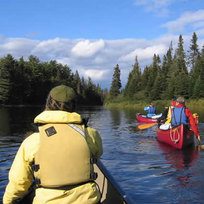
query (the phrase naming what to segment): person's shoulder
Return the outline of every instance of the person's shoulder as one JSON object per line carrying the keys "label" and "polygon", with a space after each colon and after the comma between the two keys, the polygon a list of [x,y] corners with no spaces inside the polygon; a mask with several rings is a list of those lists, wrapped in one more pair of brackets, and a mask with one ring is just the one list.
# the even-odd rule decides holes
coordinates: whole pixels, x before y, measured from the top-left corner
{"label": "person's shoulder", "polygon": [[35,132],[25,138],[23,142],[22,141],[22,145],[27,145],[25,146],[30,145],[37,143],[39,143],[40,139],[40,136],[38,132]]}
{"label": "person's shoulder", "polygon": [[193,115],[189,108],[185,107],[185,112],[187,115],[188,116],[192,115],[193,117]]}
{"label": "person's shoulder", "polygon": [[96,129],[89,126],[86,128],[88,133],[91,135],[99,135],[99,133]]}

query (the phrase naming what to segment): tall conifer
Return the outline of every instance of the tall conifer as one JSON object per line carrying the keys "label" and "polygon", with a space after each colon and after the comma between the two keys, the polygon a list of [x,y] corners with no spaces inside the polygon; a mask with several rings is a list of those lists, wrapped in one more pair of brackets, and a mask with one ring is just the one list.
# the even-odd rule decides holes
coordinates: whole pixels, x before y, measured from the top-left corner
{"label": "tall conifer", "polygon": [[118,63],[114,69],[114,73],[113,74],[111,86],[110,91],[110,96],[113,98],[119,95],[121,86],[123,85],[121,85],[120,74],[120,69]]}
{"label": "tall conifer", "polygon": [[135,63],[132,70],[129,74],[128,80],[124,91],[124,95],[127,96],[131,97],[135,94],[141,90],[141,71],[139,65],[139,63],[136,55],[135,62]]}
{"label": "tall conifer", "polygon": [[194,32],[191,40],[190,47],[188,51],[188,63],[190,67],[190,70],[194,68],[196,60],[200,57],[200,54],[197,42],[198,38],[195,32]]}

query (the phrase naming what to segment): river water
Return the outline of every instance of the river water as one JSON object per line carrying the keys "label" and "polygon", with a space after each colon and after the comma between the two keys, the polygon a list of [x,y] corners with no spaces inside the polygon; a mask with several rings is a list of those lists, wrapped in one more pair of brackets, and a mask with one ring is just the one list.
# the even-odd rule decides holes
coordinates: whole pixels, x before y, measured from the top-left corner
{"label": "river water", "polygon": [[[119,110],[109,109],[102,107],[96,107],[88,108],[87,107],[77,111],[84,117],[89,117],[89,126],[96,128],[100,132],[103,142],[104,152],[101,159],[107,169],[132,202],[142,204],[147,203],[190,204],[194,203],[197,204],[204,203],[204,150],[197,147],[189,148],[185,150],[177,150],[160,143],[156,139],[156,126],[143,130],[137,129],[136,112],[132,110]],[[9,108],[0,108],[0,202],[2,202],[2,197],[6,186],[8,182],[8,172],[12,162],[21,142],[24,138],[26,133],[33,128],[33,118],[42,111],[42,107],[28,107],[26,108],[13,107]],[[201,134],[201,140],[204,139],[204,123],[199,123],[199,130]]]}

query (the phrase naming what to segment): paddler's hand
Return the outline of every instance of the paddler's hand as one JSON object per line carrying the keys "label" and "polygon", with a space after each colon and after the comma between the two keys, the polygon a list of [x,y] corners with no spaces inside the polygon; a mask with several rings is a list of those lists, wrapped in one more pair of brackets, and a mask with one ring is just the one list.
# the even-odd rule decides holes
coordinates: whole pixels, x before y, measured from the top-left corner
{"label": "paddler's hand", "polygon": [[201,143],[200,135],[197,135],[197,140],[198,138],[199,143]]}

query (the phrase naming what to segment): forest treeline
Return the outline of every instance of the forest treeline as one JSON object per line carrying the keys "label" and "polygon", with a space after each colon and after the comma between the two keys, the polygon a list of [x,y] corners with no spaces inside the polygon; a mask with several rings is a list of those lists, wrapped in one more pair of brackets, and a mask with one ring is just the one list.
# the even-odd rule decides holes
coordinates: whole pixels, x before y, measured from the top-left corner
{"label": "forest treeline", "polygon": [[154,54],[152,64],[145,67],[142,72],[136,55],[135,62],[132,69],[129,74],[127,82],[123,89],[121,89],[122,86],[120,78],[120,69],[118,64],[114,67],[114,71],[111,84],[110,91],[102,90],[100,86],[93,83],[91,78],[85,79],[79,76],[78,70],[74,74],[72,71],[67,65],[63,65],[53,60],[46,62],[41,62],[36,56],[30,55],[27,61],[25,61],[22,56],[19,60],[12,58],[14,57],[10,54],[0,59],[0,104],[15,105],[29,104],[30,105],[40,105],[45,103],[45,100],[50,89],[57,85],[62,84],[72,87],[77,93],[78,104],[85,105],[102,105],[105,99],[108,101],[117,101],[117,102],[126,100],[133,101],[145,100],[146,101],[171,99],[172,98],[181,95],[188,99],[189,98],[204,98],[204,46],[203,44],[201,51],[197,43],[198,38],[195,32],[194,32],[191,39],[189,49],[184,52],[184,44],[182,35],[179,36],[177,49],[176,47],[175,51],[171,43],[165,55],[161,59],[159,55]]}
{"label": "forest treeline", "polygon": [[179,36],[178,43],[178,47],[174,50],[171,42],[166,53],[161,60],[160,56],[155,54],[153,56],[153,61],[151,65],[145,67],[142,73],[137,57],[136,55],[135,62],[133,68],[129,74],[127,83],[121,91],[120,70],[118,63],[114,69],[110,91],[109,97],[109,101],[136,100],[147,100],[151,101],[154,100],[158,100],[171,99],[180,95],[186,98],[193,98],[197,99],[200,98],[204,98],[204,45],[202,45],[202,49],[200,51],[197,42],[198,38],[195,32],[194,32],[191,39],[189,48],[186,53],[184,50],[184,44],[182,35]]}
{"label": "forest treeline", "polygon": [[72,71],[67,65],[63,65],[58,63],[54,60],[47,62],[41,62],[36,56],[30,55],[27,61],[24,61],[23,56],[18,60],[14,59],[11,54],[6,54],[8,55],[0,59],[0,104],[13,105],[40,105],[44,104],[48,94],[48,93],[52,87],[62,84],[72,87],[76,91],[77,95],[77,100],[78,104],[83,105],[102,105],[104,98],[104,93],[100,86],[93,84],[91,78],[85,79],[80,77],[77,70],[74,74]]}

